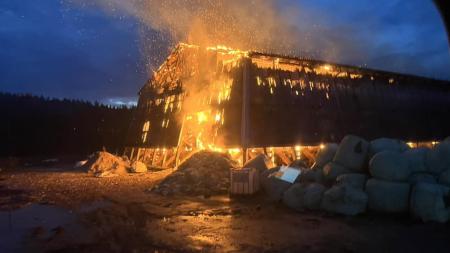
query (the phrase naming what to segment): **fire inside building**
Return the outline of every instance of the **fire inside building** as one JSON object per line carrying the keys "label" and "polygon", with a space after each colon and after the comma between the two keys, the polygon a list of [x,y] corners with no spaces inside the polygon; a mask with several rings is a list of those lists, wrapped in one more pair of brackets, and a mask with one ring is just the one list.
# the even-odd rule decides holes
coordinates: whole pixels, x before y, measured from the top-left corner
{"label": "fire inside building", "polygon": [[238,161],[243,162],[263,152],[279,163],[287,163],[299,157],[302,147],[319,145],[326,142],[339,142],[346,134],[355,134],[370,140],[380,137],[393,137],[415,143],[438,140],[450,134],[450,82],[330,63],[321,61],[255,52],[234,50],[224,47],[203,48],[180,43],[140,91],[138,105],[128,132],[125,155],[153,166],[172,167],[194,152],[203,149],[228,153]]}

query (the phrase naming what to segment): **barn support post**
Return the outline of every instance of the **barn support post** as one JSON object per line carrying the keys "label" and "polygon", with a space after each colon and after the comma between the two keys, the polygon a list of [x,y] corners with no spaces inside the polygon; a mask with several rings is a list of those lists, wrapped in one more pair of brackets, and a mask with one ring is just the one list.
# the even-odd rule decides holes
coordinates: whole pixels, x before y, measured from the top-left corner
{"label": "barn support post", "polygon": [[185,117],[183,117],[183,119],[180,130],[179,135],[176,151],[175,158],[175,166],[176,168],[179,164],[180,150],[182,142],[183,132],[185,124]]}
{"label": "barn support post", "polygon": [[151,162],[151,166],[154,166],[155,161],[155,157],[156,157],[158,151],[156,150],[158,149],[154,149],[154,150]]}
{"label": "barn support post", "polygon": [[243,155],[242,161],[242,165],[246,164],[247,158],[247,150],[249,146],[249,111],[250,109],[249,104],[250,98],[249,100],[250,78],[251,75],[250,70],[250,66],[251,62],[249,58],[243,58],[243,77],[242,86],[243,90],[242,97],[242,106],[241,129],[241,135],[242,157]]}
{"label": "barn support post", "polygon": [[137,161],[141,160],[140,159],[140,156],[141,148],[137,148],[136,162]]}
{"label": "barn support post", "polygon": [[134,147],[132,148],[131,149],[130,155],[129,159],[132,160],[133,160],[134,151]]}
{"label": "barn support post", "polygon": [[163,149],[163,157],[161,165],[163,168],[165,165],[166,160],[168,151],[167,149]]}

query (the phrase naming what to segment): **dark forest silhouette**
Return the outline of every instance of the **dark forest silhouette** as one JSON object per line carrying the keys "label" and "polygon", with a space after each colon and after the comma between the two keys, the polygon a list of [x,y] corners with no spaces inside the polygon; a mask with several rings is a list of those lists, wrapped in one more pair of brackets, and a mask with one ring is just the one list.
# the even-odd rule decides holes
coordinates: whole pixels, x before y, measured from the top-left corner
{"label": "dark forest silhouette", "polygon": [[114,107],[85,101],[64,99],[53,99],[29,95],[16,95],[5,93],[0,93],[0,157],[22,156],[77,155],[85,155],[104,148],[111,152],[121,152],[133,109],[125,107]]}

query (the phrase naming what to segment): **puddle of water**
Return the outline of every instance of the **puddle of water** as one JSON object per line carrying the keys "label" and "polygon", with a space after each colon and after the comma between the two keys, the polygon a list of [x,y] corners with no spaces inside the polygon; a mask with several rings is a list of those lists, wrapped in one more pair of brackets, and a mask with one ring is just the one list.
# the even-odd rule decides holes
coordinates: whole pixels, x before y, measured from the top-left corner
{"label": "puddle of water", "polygon": [[34,204],[23,208],[11,211],[4,211],[0,212],[0,252],[15,252],[20,251],[22,241],[24,237],[29,236],[34,228],[38,227],[42,227],[45,231],[49,231],[57,227],[68,223],[74,220],[75,215],[71,211],[53,206],[36,204]]}
{"label": "puddle of water", "polygon": [[112,202],[107,200],[98,200],[82,206],[79,209],[80,212],[85,213],[93,211],[97,209],[104,208],[106,208],[112,205]]}
{"label": "puddle of water", "polygon": [[47,237],[51,235],[53,229],[59,227],[74,223],[78,213],[85,213],[93,211],[97,209],[104,208],[111,206],[112,202],[105,200],[100,200],[83,205],[78,209],[75,212],[70,210],[51,205],[35,204],[29,205],[20,209],[9,211],[0,211],[0,253],[7,252],[20,252],[23,240],[30,236],[35,228],[40,228],[42,232],[41,236]]}

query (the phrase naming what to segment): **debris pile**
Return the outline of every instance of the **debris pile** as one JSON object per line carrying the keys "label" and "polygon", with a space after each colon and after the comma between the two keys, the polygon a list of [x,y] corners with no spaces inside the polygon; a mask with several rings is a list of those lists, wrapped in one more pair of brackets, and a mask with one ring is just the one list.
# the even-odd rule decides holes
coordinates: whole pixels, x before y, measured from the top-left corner
{"label": "debris pile", "polygon": [[138,161],[135,161],[131,163],[131,167],[129,171],[133,173],[146,173],[148,170],[146,165],[142,162]]}
{"label": "debris pile", "polygon": [[143,173],[147,172],[147,166],[143,163],[138,161],[130,162],[127,157],[119,157],[104,151],[99,151],[89,156],[88,160],[84,161],[77,162],[73,168],[81,168],[87,171],[91,175],[98,177],[109,177],[128,174],[129,173]]}
{"label": "debris pile", "polygon": [[426,221],[448,222],[450,218],[450,142],[449,138],[430,148],[423,147],[417,148],[411,148],[405,143],[399,140],[384,138],[377,139],[370,142],[356,136],[349,135],[344,138],[340,144],[327,144],[317,156],[315,164],[310,168],[299,168],[303,172],[293,185],[283,181],[273,176],[278,172],[278,167],[268,170],[261,174],[262,185],[271,200],[279,201],[296,210],[302,210],[306,209],[315,210],[319,208],[326,211],[346,215],[355,215],[369,211],[388,213],[410,213],[413,217]]}
{"label": "debris pile", "polygon": [[222,194],[228,192],[230,183],[230,169],[237,166],[227,154],[208,151],[201,151],[194,154],[179,165],[175,172],[166,177],[160,184],[151,189],[151,191],[164,195],[171,195],[180,194],[196,196],[200,195],[207,196],[214,194]]}
{"label": "debris pile", "polygon": [[100,151],[91,155],[87,161],[82,166],[82,168],[86,169],[90,175],[97,177],[108,177],[126,174],[130,168],[130,164],[129,161],[116,156],[104,151]]}

